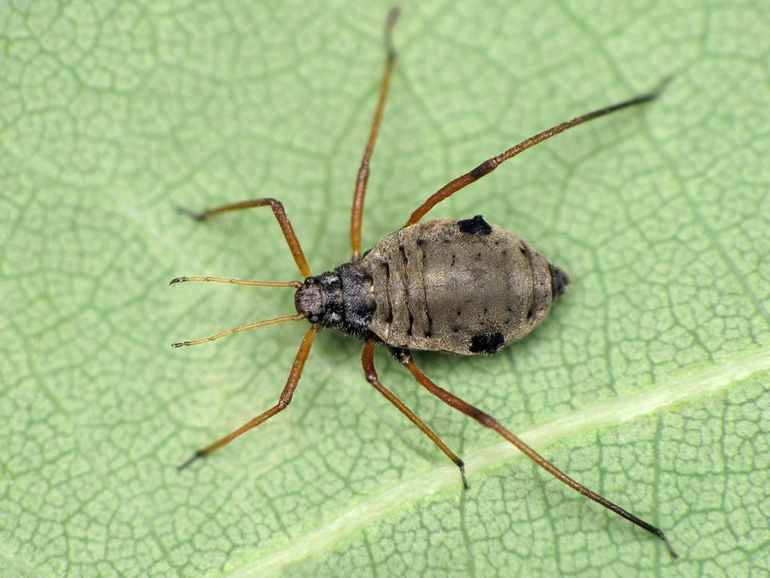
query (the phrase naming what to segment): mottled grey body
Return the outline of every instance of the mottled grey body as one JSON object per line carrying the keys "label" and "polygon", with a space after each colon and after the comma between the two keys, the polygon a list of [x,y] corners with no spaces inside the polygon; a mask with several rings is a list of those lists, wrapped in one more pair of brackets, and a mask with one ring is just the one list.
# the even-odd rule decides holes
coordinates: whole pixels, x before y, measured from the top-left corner
{"label": "mottled grey body", "polygon": [[555,298],[563,292],[568,280],[561,270],[549,264],[545,257],[527,242],[501,227],[490,225],[480,216],[465,220],[438,219],[415,224],[386,236],[358,261],[344,264],[334,270],[306,280],[295,299],[298,311],[307,315],[310,321],[366,338],[375,338],[395,348],[449,352],[464,355],[492,353],[528,334],[544,320]]}

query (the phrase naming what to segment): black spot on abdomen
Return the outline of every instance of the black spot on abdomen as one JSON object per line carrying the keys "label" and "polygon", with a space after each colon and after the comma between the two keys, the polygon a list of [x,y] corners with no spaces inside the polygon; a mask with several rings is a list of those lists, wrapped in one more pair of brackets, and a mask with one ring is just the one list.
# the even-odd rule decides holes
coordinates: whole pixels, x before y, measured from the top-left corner
{"label": "black spot on abdomen", "polygon": [[489,354],[497,352],[504,343],[504,338],[501,332],[484,332],[476,334],[472,337],[469,349],[472,353],[489,353]]}
{"label": "black spot on abdomen", "polygon": [[461,232],[476,235],[488,235],[492,232],[492,228],[484,219],[481,215],[475,215],[472,219],[458,220],[458,226]]}

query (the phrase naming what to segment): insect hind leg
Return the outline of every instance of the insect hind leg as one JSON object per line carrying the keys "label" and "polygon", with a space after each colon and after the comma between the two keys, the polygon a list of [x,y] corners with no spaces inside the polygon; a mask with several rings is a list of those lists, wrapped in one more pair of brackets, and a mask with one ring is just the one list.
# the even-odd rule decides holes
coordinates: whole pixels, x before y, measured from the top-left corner
{"label": "insect hind leg", "polygon": [[668,76],[652,91],[606,107],[589,112],[551,127],[524,140],[496,156],[489,158],[470,171],[450,181],[433,194],[412,213],[405,226],[409,226],[421,220],[426,213],[439,203],[465,187],[478,180],[494,170],[505,161],[538,144],[562,132],[589,121],[626,108],[650,102],[656,99],[663,91],[671,80]]}
{"label": "insect hind leg", "polygon": [[543,469],[574,490],[588,498],[654,535],[663,541],[672,557],[677,558],[677,554],[663,531],[634,515],[573,479],[554,465],[515,435],[505,428],[493,417],[437,385],[418,368],[407,351],[397,351],[397,357],[400,363],[405,366],[415,379],[419,383],[432,394],[455,409],[473,418],[483,425],[498,433]]}

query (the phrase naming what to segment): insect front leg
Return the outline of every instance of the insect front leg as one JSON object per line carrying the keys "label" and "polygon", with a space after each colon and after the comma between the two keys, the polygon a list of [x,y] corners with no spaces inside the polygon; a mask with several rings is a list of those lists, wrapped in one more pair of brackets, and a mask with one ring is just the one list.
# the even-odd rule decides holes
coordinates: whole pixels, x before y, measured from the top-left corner
{"label": "insect front leg", "polygon": [[187,460],[178,467],[179,470],[184,469],[198,459],[208,455],[232,441],[244,433],[258,426],[285,409],[289,405],[302,374],[303,369],[313,344],[314,339],[319,327],[313,324],[303,338],[289,374],[287,381],[277,403],[272,407],[231,433],[206,447],[197,451]]}
{"label": "insect front leg", "polygon": [[279,200],[272,198],[262,198],[243,201],[210,208],[200,212],[195,212],[182,207],[176,207],[180,212],[196,220],[201,221],[222,213],[264,206],[270,206],[276,219],[277,220],[297,266],[301,274],[305,277],[311,276],[310,269],[300,243],[282,204]]}

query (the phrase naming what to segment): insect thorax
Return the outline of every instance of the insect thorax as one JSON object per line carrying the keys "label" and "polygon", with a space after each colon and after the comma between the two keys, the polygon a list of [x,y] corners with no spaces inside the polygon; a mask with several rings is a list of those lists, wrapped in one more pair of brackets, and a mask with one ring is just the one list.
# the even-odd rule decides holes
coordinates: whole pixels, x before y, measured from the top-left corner
{"label": "insect thorax", "polygon": [[372,279],[357,268],[354,263],[348,262],[330,271],[306,278],[302,286],[295,292],[295,306],[298,312],[304,314],[308,321],[329,328],[339,329],[348,334],[363,338],[372,338],[368,329],[375,307],[375,302],[372,295]]}

